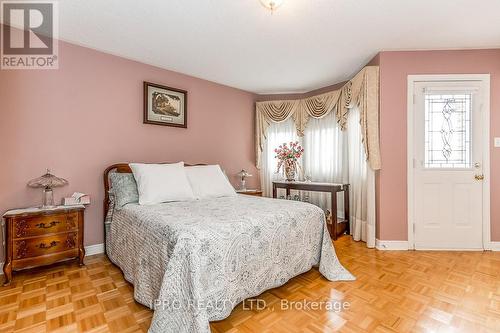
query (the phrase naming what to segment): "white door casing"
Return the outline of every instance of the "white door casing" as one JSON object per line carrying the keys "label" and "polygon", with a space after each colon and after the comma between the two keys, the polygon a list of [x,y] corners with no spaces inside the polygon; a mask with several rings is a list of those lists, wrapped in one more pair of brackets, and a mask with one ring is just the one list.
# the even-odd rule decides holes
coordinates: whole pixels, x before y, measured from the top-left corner
{"label": "white door casing", "polygon": [[408,76],[408,227],[409,247],[417,249],[447,249],[451,250],[474,249],[487,249],[490,243],[489,208],[489,75],[441,75],[437,76]]}

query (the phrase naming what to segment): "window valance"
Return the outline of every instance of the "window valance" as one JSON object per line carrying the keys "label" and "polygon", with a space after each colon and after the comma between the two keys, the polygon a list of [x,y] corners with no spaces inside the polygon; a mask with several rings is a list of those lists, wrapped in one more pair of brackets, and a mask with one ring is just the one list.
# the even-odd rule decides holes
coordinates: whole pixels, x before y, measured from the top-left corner
{"label": "window valance", "polygon": [[337,120],[342,130],[346,128],[348,114],[351,107],[358,107],[360,111],[360,121],[365,152],[371,168],[377,170],[381,168],[379,140],[379,66],[366,66],[352,79],[345,83],[343,87],[337,90],[302,99],[256,102],[256,166],[260,169],[261,156],[263,149],[263,143],[266,138],[266,132],[271,122],[282,122],[292,117],[299,137],[303,135],[310,117],[321,118],[331,112],[335,112]]}

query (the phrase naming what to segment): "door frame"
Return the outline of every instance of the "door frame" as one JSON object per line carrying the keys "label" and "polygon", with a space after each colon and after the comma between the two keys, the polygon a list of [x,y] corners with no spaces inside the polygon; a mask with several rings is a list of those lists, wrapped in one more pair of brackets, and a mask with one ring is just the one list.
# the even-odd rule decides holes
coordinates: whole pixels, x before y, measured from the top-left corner
{"label": "door frame", "polygon": [[[490,74],[446,74],[444,75],[408,75],[407,80],[407,185],[407,210],[408,214],[407,218],[408,228],[408,248],[415,251],[415,223],[414,216],[415,212],[414,207],[414,173],[413,169],[414,149],[414,124],[415,96],[414,85],[418,82],[475,81],[481,84],[484,96],[480,106],[482,115],[483,127],[482,143],[483,147],[483,173],[485,177],[483,181],[483,193],[482,212],[483,218],[482,229],[482,234],[483,250],[492,250],[491,240],[490,207],[490,101]],[[451,250],[462,250],[460,249],[448,249]]]}

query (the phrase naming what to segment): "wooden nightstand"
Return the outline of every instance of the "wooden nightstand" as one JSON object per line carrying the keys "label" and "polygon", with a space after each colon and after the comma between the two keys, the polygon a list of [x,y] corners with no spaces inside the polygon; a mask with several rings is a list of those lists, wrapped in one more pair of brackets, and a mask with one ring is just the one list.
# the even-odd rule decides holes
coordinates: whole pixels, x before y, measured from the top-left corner
{"label": "wooden nightstand", "polygon": [[11,283],[13,271],[50,264],[72,258],[77,258],[82,266],[85,253],[83,244],[84,226],[84,206],[60,206],[53,209],[44,209],[34,208],[10,210],[3,215],[6,225],[6,255],[4,267],[5,285]]}
{"label": "wooden nightstand", "polygon": [[237,190],[236,192],[239,194],[249,195],[256,196],[262,196],[262,191],[260,190],[255,189],[253,190]]}

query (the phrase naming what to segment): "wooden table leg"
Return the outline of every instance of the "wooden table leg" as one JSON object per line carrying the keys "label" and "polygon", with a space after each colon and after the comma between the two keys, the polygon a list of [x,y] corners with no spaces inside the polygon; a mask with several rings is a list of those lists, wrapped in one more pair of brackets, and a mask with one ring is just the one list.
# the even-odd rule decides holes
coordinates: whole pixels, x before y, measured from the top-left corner
{"label": "wooden table leg", "polygon": [[287,200],[290,195],[290,189],[288,186],[286,189],[286,198]]}
{"label": "wooden table leg", "polygon": [[273,198],[277,198],[277,189],[276,184],[273,183],[273,187],[272,192]]}
{"label": "wooden table leg", "polygon": [[9,286],[12,280],[12,266],[11,259],[7,259],[7,260],[4,266],[3,265],[4,279],[4,286]]}
{"label": "wooden table leg", "polygon": [[350,210],[349,193],[349,189],[350,191],[349,185],[344,185],[344,190],[343,188],[344,194],[344,211],[345,219],[347,224],[346,228],[348,236],[349,234],[350,236]]}
{"label": "wooden table leg", "polygon": [[[12,278],[12,270],[13,248],[12,243],[10,239],[11,235],[13,235],[13,222],[9,218],[6,227],[7,229],[5,235],[5,244],[7,244],[5,248],[6,249],[5,256],[5,262],[3,266],[4,278],[4,286],[10,285]],[[2,225],[3,228],[3,222]]]}
{"label": "wooden table leg", "polygon": [[337,221],[337,195],[335,191],[331,191],[331,201],[332,199],[331,206],[331,213],[332,231],[333,235],[330,236],[334,239],[332,240],[337,240],[337,226],[338,228]]}

